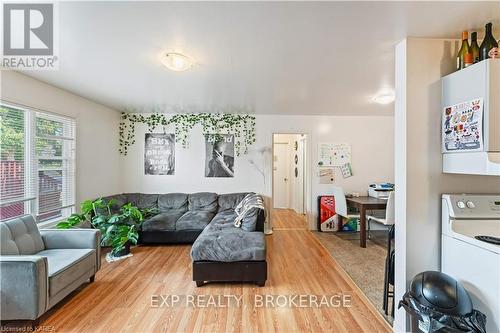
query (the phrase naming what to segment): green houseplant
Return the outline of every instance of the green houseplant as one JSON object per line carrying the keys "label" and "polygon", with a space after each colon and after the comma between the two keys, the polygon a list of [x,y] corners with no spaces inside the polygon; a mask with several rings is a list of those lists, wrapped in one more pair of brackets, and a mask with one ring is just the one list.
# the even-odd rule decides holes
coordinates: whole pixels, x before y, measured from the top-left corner
{"label": "green houseplant", "polygon": [[137,244],[138,238],[138,230],[144,219],[144,215],[150,215],[153,213],[149,210],[142,211],[129,203],[121,206],[117,212],[113,213],[112,207],[117,204],[115,200],[106,201],[101,198],[93,201],[89,199],[81,203],[81,214],[73,214],[67,219],[57,224],[57,229],[67,229],[77,227],[83,223],[88,222],[95,228],[100,230],[102,235],[101,246],[111,245],[112,249],[111,254],[116,257],[125,255],[130,253],[130,245]]}

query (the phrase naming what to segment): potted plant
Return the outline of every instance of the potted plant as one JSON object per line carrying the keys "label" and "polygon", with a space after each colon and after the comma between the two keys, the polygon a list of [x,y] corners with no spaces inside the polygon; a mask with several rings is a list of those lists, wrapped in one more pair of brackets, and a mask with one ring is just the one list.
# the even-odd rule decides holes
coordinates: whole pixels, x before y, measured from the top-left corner
{"label": "potted plant", "polygon": [[[106,201],[101,198],[93,201],[89,200],[85,201],[81,204],[81,214],[73,214],[67,219],[57,224],[56,228],[63,229],[67,229],[76,227],[87,221],[95,228],[100,230],[102,235],[101,245],[106,246],[108,245],[112,247],[111,253],[114,257],[118,257],[126,255],[130,253],[130,246],[137,244],[138,238],[138,230],[141,224],[144,219],[144,215],[141,210],[129,203],[120,207],[118,212],[112,213],[112,207],[117,204],[115,200]],[[153,212],[146,210],[144,214],[149,215]]]}

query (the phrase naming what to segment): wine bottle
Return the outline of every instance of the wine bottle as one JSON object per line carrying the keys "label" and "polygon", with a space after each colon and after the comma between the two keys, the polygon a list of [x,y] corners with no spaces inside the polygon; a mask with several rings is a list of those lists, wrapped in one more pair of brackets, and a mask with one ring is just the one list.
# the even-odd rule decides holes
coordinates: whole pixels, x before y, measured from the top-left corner
{"label": "wine bottle", "polygon": [[473,56],[473,54],[471,53],[467,53],[466,55],[465,53],[464,60],[464,66],[465,68],[468,67],[474,63]]}
{"label": "wine bottle", "polygon": [[491,49],[495,47],[498,47],[498,44],[492,34],[492,24],[491,22],[486,24],[485,29],[486,29],[485,36],[481,44],[480,49],[480,61],[484,60],[489,58],[488,54]]}
{"label": "wine bottle", "polygon": [[472,32],[471,35],[471,43],[470,47],[473,59],[473,63],[475,63],[479,62],[479,53],[480,49],[478,44],[477,41],[477,32]]}
{"label": "wine bottle", "polygon": [[468,43],[468,32],[463,30],[462,35],[462,44],[460,49],[457,55],[457,70],[459,70],[465,68],[465,55],[472,52],[470,52],[470,47]]}

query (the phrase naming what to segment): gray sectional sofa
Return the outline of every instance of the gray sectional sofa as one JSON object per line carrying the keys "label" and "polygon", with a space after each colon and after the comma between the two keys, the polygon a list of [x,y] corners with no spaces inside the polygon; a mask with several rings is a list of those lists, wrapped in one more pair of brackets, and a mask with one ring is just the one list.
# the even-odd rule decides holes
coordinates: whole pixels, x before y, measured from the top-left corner
{"label": "gray sectional sofa", "polygon": [[157,208],[158,214],[144,221],[139,234],[139,242],[143,244],[158,244],[193,243],[191,254],[193,261],[193,279],[199,287],[208,281],[228,281],[253,282],[263,286],[267,278],[266,245],[264,234],[264,225],[265,215],[262,209],[252,209],[243,220],[240,228],[234,227],[234,221],[236,217],[235,208],[248,193],[240,193],[220,194],[204,192],[191,194],[178,193],[156,194],[128,193],[104,197],[105,200],[115,199],[117,203],[114,209],[118,209],[122,205],[129,202],[140,208]]}

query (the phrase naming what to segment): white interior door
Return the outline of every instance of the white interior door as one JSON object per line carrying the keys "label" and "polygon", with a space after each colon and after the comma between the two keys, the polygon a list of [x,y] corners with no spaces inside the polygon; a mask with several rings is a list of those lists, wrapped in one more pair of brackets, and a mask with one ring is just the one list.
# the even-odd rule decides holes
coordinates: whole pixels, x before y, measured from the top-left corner
{"label": "white interior door", "polygon": [[274,143],[273,170],[273,208],[289,208],[289,147],[288,143]]}

